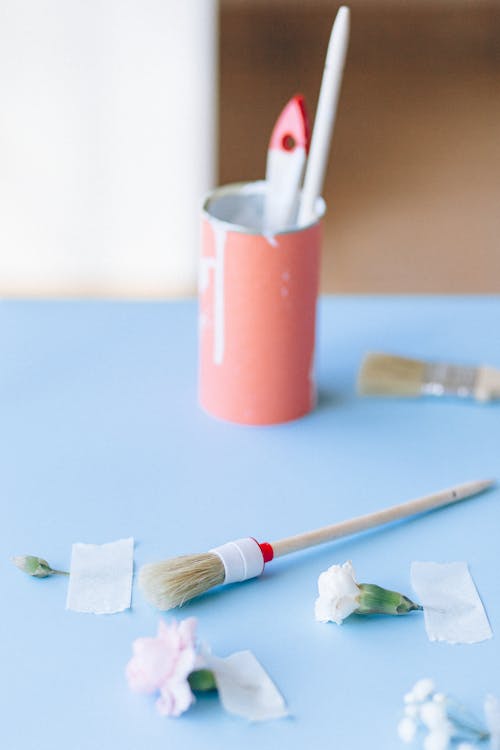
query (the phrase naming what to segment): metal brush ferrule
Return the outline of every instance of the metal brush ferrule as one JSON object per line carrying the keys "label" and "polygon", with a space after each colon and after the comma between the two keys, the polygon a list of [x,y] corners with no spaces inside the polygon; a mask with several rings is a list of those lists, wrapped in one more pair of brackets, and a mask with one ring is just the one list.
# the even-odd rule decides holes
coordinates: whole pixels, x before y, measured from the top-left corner
{"label": "metal brush ferrule", "polygon": [[477,375],[477,368],[465,366],[458,366],[439,363],[428,363],[425,368],[423,382],[421,390],[423,395],[444,396],[450,395],[462,397],[473,397],[474,393]]}

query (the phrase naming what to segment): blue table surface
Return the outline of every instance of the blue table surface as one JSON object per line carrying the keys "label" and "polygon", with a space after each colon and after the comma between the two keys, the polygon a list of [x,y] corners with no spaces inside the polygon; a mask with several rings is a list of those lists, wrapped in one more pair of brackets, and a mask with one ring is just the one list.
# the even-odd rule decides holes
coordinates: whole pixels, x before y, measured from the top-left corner
{"label": "blue table surface", "polygon": [[[500,297],[340,297],[322,299],[319,308],[318,363],[319,406],[303,420],[268,428],[242,427],[216,421],[202,412],[196,404],[196,303],[0,302],[0,483],[3,514],[0,529],[1,634],[0,741],[1,750],[180,749],[305,747],[313,742],[332,748],[402,748],[395,732],[404,693],[418,677],[433,676],[441,689],[453,692],[479,713],[487,690],[500,695],[500,589],[498,544],[500,491],[495,490],[455,507],[275,561],[262,578],[215,592],[185,606],[179,615],[199,618],[199,634],[219,656],[250,648],[279,685],[293,715],[289,719],[252,725],[224,713],[214,696],[204,696],[179,720],[157,716],[151,697],[130,693],[123,674],[135,637],[154,634],[159,617],[134,585],[132,610],[110,617],[66,612],[66,578],[35,580],[23,575],[9,563],[10,555],[28,553],[44,556],[55,566],[68,568],[73,541],[101,543],[131,535],[136,539],[135,565],[186,552],[201,551],[245,534],[271,540],[364,513],[471,479],[500,476],[500,405],[480,406],[465,401],[358,399],[354,384],[361,357],[367,350],[384,350],[422,357],[500,366]],[[315,623],[313,613],[317,576],[327,566],[351,558],[360,579],[409,593],[411,560],[467,560],[496,635],[482,644],[457,646],[428,642],[420,613],[403,618],[352,618],[340,626]]]}

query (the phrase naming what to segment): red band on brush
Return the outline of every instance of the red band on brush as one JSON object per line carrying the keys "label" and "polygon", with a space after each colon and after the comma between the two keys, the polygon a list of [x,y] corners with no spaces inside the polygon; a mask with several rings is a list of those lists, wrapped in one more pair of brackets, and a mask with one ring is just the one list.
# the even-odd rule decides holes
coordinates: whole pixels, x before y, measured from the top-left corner
{"label": "red band on brush", "polygon": [[264,561],[264,563],[270,562],[274,556],[274,550],[270,543],[265,542],[263,543],[258,543],[262,553]]}

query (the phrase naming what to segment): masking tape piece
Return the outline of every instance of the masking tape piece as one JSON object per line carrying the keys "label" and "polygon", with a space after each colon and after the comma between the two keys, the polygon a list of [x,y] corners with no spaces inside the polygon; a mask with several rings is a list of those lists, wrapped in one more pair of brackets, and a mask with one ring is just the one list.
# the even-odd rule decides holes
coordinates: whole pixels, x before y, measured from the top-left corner
{"label": "masking tape piece", "polygon": [[453,644],[472,644],[491,638],[492,632],[487,616],[466,562],[437,563],[433,562],[411,562],[411,583],[423,606],[426,631],[430,641],[443,641]]}
{"label": "masking tape piece", "polygon": [[73,544],[66,608],[76,612],[102,614],[110,614],[120,612],[129,608],[131,604],[134,538],[128,538],[100,545],[79,543]]}
{"label": "masking tape piece", "polygon": [[213,671],[220,699],[225,710],[230,713],[251,721],[261,721],[281,718],[289,715],[286,705],[285,700],[268,674],[250,650],[237,652],[226,658],[221,658],[210,655],[206,655],[206,667]]}

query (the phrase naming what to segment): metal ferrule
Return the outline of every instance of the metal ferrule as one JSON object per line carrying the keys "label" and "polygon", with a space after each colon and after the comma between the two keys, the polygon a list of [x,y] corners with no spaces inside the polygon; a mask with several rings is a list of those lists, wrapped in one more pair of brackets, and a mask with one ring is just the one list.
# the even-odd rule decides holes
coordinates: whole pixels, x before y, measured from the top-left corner
{"label": "metal ferrule", "polygon": [[470,397],[474,395],[477,373],[477,367],[458,366],[438,363],[428,363],[425,368],[422,389],[422,395],[445,396],[450,395],[462,397]]}

